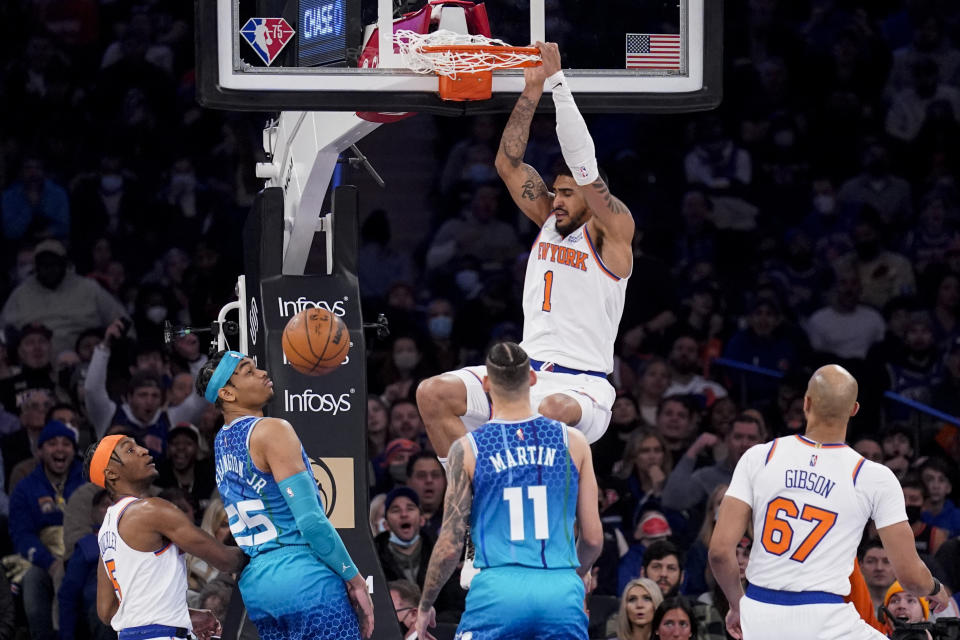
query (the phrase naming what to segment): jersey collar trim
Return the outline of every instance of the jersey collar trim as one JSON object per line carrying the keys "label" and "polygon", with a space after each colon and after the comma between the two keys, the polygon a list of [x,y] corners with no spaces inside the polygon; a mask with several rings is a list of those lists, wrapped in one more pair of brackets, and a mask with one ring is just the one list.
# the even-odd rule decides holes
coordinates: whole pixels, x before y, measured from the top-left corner
{"label": "jersey collar trim", "polygon": [[797,434],[795,437],[802,443],[812,447],[819,448],[838,448],[847,447],[846,443],[818,443],[804,436]]}

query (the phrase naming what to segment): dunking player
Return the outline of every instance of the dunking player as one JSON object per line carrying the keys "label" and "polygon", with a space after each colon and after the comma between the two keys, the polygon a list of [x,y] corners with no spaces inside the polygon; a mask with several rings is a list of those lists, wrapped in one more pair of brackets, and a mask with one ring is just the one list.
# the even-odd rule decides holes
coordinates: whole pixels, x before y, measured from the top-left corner
{"label": "dunking player", "polygon": [[[560,55],[556,44],[538,42],[543,66],[525,69],[526,84],[503,133],[495,165],[517,205],[541,230],[528,261],[523,293],[524,328],[522,345],[539,377],[530,394],[535,411],[579,429],[593,443],[606,431],[615,394],[605,375],[613,369],[613,348],[623,308],[627,279],[631,274],[634,221],[628,208],[611,194],[598,172],[593,142],[560,68]],[[433,447],[444,463],[451,443],[490,418],[490,405],[480,383],[485,374],[483,367],[470,367],[424,380],[417,391],[418,405]],[[552,194],[535,169],[523,162],[531,121],[546,84],[551,89],[556,110],[557,134],[569,172],[556,176]]]}
{"label": "dunking player", "polygon": [[[951,601],[950,592],[934,578],[918,556],[898,482],[888,467],[866,460],[844,443],[849,418],[858,412],[857,381],[842,367],[830,365],[818,369],[809,381],[803,407],[807,422],[805,435],[786,436],[751,448],[739,461],[721,507],[708,554],[711,567],[730,604],[726,628],[736,638],[766,638],[775,628],[780,639],[883,639],[883,635],[861,619],[852,604],[842,602],[850,589],[849,577],[863,529],[869,519],[873,519],[900,583],[911,593],[927,597],[939,612]],[[744,597],[734,550],[752,517],[757,538],[752,549],[746,575],[749,583]]]}
{"label": "dunking player", "polygon": [[[493,419],[453,443],[449,452],[448,486],[440,535],[433,551],[424,584],[416,627],[419,638],[432,639],[427,628],[434,626],[433,602],[458,563],[468,521],[476,551],[476,564],[483,569],[472,583],[456,637],[483,640],[499,638],[587,639],[587,618],[583,608],[584,584],[579,576],[587,576],[602,547],[602,530],[598,510],[598,491],[588,444],[582,434],[560,422],[533,413],[530,403],[530,387],[538,380],[525,352],[515,343],[499,343],[488,352],[483,389],[492,396]],[[574,518],[579,523],[579,542],[574,547]]]}
{"label": "dunking player", "polygon": [[321,506],[318,490],[308,459],[292,426],[286,420],[263,417],[263,408],[273,395],[273,386],[266,372],[257,368],[251,359],[236,351],[221,351],[203,365],[197,379],[197,391],[223,411],[225,425],[215,437],[216,480],[236,543],[252,558],[238,584],[249,615],[263,640],[323,638],[333,640],[370,637],[374,628],[372,606],[365,582]]}
{"label": "dunking player", "polygon": [[140,446],[130,437],[113,434],[88,447],[84,462],[84,472],[91,482],[108,490],[114,503],[107,511],[98,535],[101,558],[98,568],[97,611],[99,618],[118,632],[121,640],[146,640],[152,638],[186,638],[191,630],[202,640],[220,634],[220,623],[209,610],[188,610],[186,599],[187,581],[182,552],[195,554],[224,572],[239,572],[248,560],[238,548],[224,546],[207,533],[195,526],[181,510],[165,500],[149,496],[149,489],[158,473],[146,448]]}

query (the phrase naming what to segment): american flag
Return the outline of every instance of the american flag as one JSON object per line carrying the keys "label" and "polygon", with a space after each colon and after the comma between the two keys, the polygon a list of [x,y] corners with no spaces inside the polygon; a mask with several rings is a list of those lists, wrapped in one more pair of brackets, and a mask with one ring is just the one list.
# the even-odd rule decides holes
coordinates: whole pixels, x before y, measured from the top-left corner
{"label": "american flag", "polygon": [[626,68],[674,70],[680,70],[680,34],[638,34],[626,33]]}

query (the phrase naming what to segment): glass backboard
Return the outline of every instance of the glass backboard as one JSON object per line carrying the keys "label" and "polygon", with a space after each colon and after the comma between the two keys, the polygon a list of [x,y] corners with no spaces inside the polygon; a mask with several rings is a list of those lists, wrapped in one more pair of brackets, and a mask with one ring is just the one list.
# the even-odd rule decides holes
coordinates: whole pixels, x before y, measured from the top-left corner
{"label": "glass backboard", "polygon": [[[514,45],[528,45],[537,40],[558,42],[569,83],[583,112],[613,113],[687,111],[715,108],[721,97],[722,39],[722,0],[605,0],[597,3],[580,0],[487,0],[481,3],[396,0],[197,0],[197,61],[199,101],[207,107],[242,110],[414,111],[456,115],[510,111],[523,87],[523,70],[498,71],[494,74],[492,99],[452,103],[439,99],[437,76],[410,72],[391,45],[394,32],[404,28],[421,32],[441,28],[488,35]],[[550,108],[549,98],[541,105]]]}

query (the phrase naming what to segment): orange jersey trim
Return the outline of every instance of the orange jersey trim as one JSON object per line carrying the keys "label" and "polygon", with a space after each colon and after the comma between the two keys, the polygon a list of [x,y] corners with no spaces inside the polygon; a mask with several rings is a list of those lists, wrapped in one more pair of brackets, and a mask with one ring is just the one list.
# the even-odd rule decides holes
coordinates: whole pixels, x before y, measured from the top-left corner
{"label": "orange jersey trim", "polygon": [[802,443],[808,446],[816,448],[841,448],[848,446],[844,443],[818,443],[800,435],[795,435],[795,439],[796,438]]}
{"label": "orange jersey trim", "polygon": [[614,281],[619,282],[621,278],[609,270],[601,260],[597,252],[586,225],[584,225],[584,236],[587,241],[589,249],[595,260],[603,272]]}
{"label": "orange jersey trim", "polygon": [[765,460],[765,466],[770,461],[772,457],[777,446],[778,439],[775,439],[772,443]]}

